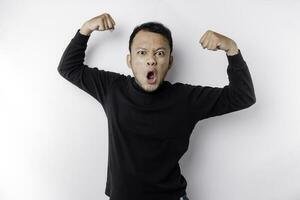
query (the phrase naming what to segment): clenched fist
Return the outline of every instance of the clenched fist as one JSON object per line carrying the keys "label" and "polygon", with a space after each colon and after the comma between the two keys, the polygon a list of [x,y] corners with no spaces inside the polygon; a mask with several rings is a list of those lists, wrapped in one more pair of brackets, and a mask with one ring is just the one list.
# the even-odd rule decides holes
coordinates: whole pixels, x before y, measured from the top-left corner
{"label": "clenched fist", "polygon": [[112,17],[108,13],[104,13],[91,19],[84,23],[81,28],[80,31],[81,34],[87,35],[89,36],[93,31],[97,30],[101,31],[110,30],[114,30],[114,27],[116,24]]}
{"label": "clenched fist", "polygon": [[235,42],[231,39],[223,35],[213,31],[209,30],[205,32],[205,33],[201,38],[199,42],[205,50],[206,47],[208,50],[212,50],[214,51],[219,50],[223,50],[225,51],[227,55],[234,55],[238,53],[238,48]]}

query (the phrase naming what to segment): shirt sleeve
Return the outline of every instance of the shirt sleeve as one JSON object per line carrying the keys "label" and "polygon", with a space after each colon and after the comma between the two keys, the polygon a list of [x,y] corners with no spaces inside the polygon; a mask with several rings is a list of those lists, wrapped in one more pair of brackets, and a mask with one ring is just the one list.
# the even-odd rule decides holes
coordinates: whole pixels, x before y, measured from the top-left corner
{"label": "shirt sleeve", "polygon": [[215,87],[195,85],[186,84],[188,91],[188,99],[192,116],[196,123],[199,120],[232,112],[244,109],[252,105],[256,102],[256,98],[254,88],[249,70],[247,65],[242,56],[240,49],[238,53],[232,56],[227,56],[228,62],[227,75],[228,73],[229,84],[221,88],[219,87]]}
{"label": "shirt sleeve", "polygon": [[122,76],[122,74],[114,72],[103,70],[99,70],[97,67],[91,68],[84,64],[85,52],[87,45],[88,40],[90,36],[87,36],[80,33],[78,29],[75,35],[65,50],[62,56],[57,69],[60,75],[70,82],[86,92],[95,98],[99,102],[103,105],[106,103],[106,98],[109,88],[113,81]]}

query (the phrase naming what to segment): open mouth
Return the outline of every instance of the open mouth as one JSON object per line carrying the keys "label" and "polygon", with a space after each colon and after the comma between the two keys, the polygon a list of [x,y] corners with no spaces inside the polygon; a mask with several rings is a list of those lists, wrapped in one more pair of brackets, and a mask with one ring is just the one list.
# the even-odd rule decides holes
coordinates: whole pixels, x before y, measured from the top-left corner
{"label": "open mouth", "polygon": [[149,71],[147,74],[147,82],[150,84],[155,84],[157,79],[156,73],[153,71]]}

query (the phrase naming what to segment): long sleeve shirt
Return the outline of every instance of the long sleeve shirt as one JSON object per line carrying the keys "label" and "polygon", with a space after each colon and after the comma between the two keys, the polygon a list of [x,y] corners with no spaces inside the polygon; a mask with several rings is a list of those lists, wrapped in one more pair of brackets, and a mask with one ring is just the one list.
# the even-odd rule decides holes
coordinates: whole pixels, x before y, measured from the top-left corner
{"label": "long sleeve shirt", "polygon": [[239,50],[238,54],[231,56],[226,55],[228,60],[227,72],[229,80],[229,84],[223,87],[211,87],[177,82],[171,83],[165,80],[154,92],[146,92],[137,84],[132,76],[96,68],[91,68],[84,64],[85,52],[89,37],[80,33],[78,29],[75,35],[65,50],[63,54],[57,69],[61,76],[96,99],[102,106],[108,120],[108,136],[109,140],[107,176],[105,193],[112,200],[177,200],[186,193],[187,182],[180,169],[178,161],[188,149],[190,135],[198,121],[212,117],[244,109],[254,104],[256,100],[254,89],[249,70]]}

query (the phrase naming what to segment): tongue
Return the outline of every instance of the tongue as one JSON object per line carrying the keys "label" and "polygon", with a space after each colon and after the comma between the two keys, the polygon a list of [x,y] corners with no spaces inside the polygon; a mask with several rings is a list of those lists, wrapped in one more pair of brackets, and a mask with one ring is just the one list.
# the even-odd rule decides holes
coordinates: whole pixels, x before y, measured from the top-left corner
{"label": "tongue", "polygon": [[150,77],[149,75],[150,79],[152,79],[154,78],[154,74],[152,73],[150,73]]}
{"label": "tongue", "polygon": [[149,78],[147,79],[153,79],[155,77],[153,72],[150,72],[147,77]]}

